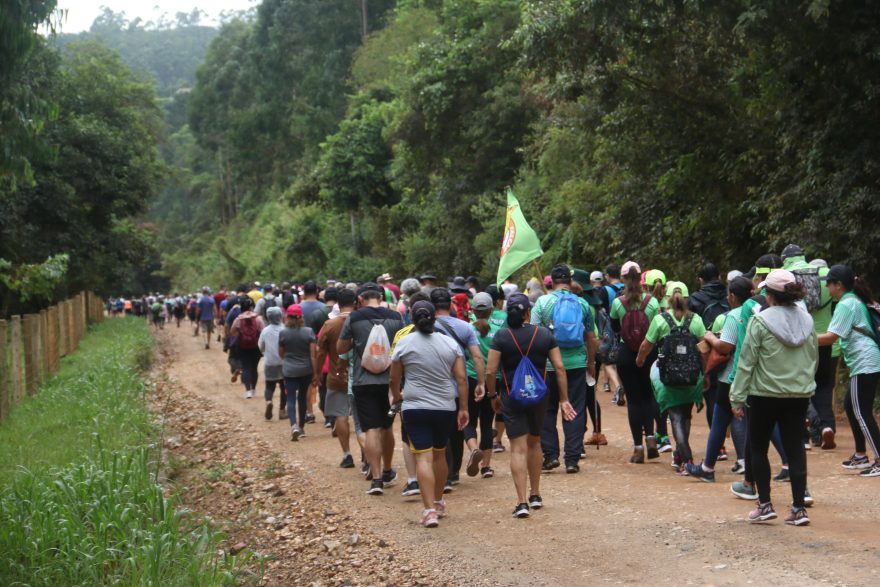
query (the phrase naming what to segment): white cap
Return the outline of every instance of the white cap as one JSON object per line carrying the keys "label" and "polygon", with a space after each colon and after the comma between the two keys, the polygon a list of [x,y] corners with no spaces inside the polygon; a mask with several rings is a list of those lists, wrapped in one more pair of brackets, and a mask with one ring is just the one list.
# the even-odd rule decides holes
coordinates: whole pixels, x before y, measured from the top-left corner
{"label": "white cap", "polygon": [[597,270],[590,273],[590,281],[602,281],[604,277],[603,273],[602,272]]}

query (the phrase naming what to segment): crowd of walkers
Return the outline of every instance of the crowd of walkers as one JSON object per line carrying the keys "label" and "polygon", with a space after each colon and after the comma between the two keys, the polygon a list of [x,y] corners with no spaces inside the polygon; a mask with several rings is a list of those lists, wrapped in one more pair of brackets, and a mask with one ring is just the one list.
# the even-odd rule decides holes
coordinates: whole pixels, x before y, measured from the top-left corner
{"label": "crowd of walkers", "polygon": [[[747,519],[761,523],[778,517],[771,502],[770,444],[778,452],[783,468],[771,479],[790,482],[793,502],[784,522],[797,526],[810,523],[806,508],[815,502],[808,488],[806,450],[837,448],[833,393],[843,366],[849,379],[843,403],[855,441],[855,453],[841,464],[862,477],[880,477],[880,433],[873,410],[880,369],[880,309],[865,281],[845,265],[829,266],[821,258],[808,262],[800,246],[790,244],[779,254],[762,255],[748,272],[730,271],[724,280],[715,265],[708,262],[698,269],[699,289],[691,294],[685,282],[670,280],[657,268],[645,270],[633,261],[590,272],[560,264],[521,288],[510,282],[479,287],[478,279],[457,277],[442,284],[430,273],[395,284],[389,273],[366,283],[243,284],[234,291],[203,289],[200,294],[109,301],[110,313],[144,315],[158,328],[187,319],[195,337],[203,337],[206,350],[215,342],[228,354],[231,382],[241,381],[246,400],[256,396],[262,366],[265,419],[272,420],[278,395],[278,418],[290,420],[290,441],[300,442],[315,419],[314,404],[322,411],[324,425],[340,443],[342,468],[360,468],[372,495],[381,495],[396,482],[394,421],[399,414],[406,474],[404,496],[422,496],[422,525],[434,528],[447,513],[446,497],[459,482],[462,466],[469,477],[493,478],[492,454],[507,450],[502,439],[507,436],[516,500],[513,516],[523,519],[542,507],[541,474],[563,466],[567,474],[577,474],[587,446],[606,445],[597,390],[613,394],[610,405],[625,406],[632,440],[631,464],[640,465],[670,451],[675,474],[712,484],[718,462],[728,460],[727,438],[735,454],[731,471],[744,477],[730,486],[734,496],[757,502]],[[701,460],[697,460],[689,436],[695,411],[704,410],[710,434]],[[359,451],[352,452],[352,427]]]}

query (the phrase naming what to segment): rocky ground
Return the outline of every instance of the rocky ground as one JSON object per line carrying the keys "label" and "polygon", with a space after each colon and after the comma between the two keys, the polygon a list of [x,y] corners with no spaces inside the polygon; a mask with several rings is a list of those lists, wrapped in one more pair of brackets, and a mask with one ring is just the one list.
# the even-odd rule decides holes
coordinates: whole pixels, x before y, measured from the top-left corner
{"label": "rocky ground", "polygon": [[[157,336],[160,350],[155,407],[164,423],[169,487],[179,491],[186,505],[211,519],[227,533],[226,550],[253,550],[252,577],[267,585],[581,585],[593,584],[716,585],[880,585],[880,545],[876,529],[880,514],[880,479],[860,479],[838,466],[852,451],[852,440],[844,423],[837,451],[814,450],[809,454],[810,488],[816,500],[810,527],[794,528],[780,522],[756,527],[744,520],[752,504],[735,498],[729,492],[729,483],[738,479],[722,462],[715,485],[673,475],[668,456],[644,466],[628,465],[629,445],[625,409],[610,405],[610,395],[601,394],[604,427],[611,446],[588,450],[580,475],[567,475],[558,471],[544,476],[541,492],[548,507],[524,521],[510,518],[514,497],[506,452],[495,456],[495,479],[466,478],[448,498],[450,514],[437,529],[427,530],[419,526],[420,500],[401,496],[402,479],[381,498],[365,495],[366,484],[357,471],[337,468],[341,455],[337,440],[320,423],[307,426],[307,438],[291,444],[286,422],[264,420],[262,398],[243,399],[241,384],[230,384],[224,353],[218,349],[205,350],[186,327],[161,331]],[[706,422],[702,413],[695,416],[692,444],[698,456],[705,450]],[[776,508],[782,515],[791,499],[789,485],[780,483],[773,486]],[[403,459],[397,456],[398,471],[404,478]]]}

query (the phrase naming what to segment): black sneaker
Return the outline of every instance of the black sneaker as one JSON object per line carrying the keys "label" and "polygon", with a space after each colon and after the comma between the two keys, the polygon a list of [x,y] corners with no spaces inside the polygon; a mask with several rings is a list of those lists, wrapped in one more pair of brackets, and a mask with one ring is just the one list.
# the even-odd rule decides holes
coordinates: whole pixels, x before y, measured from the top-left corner
{"label": "black sneaker", "polygon": [[365,478],[369,478],[367,480],[371,480],[370,475],[370,467],[368,463],[366,462],[362,462],[361,469],[361,473]]}
{"label": "black sneaker", "polygon": [[354,463],[352,455],[348,454],[349,455],[345,455],[339,466],[342,468],[354,468]]}
{"label": "black sneaker", "polygon": [[305,424],[311,423],[315,423],[316,422],[315,415],[313,414],[306,414],[304,421]]}
{"label": "black sneaker", "polygon": [[444,494],[448,494],[454,491],[456,489],[455,488],[451,482],[448,478],[444,486],[443,492]]}
{"label": "black sneaker", "polygon": [[328,418],[324,420],[324,427],[325,429],[329,429],[333,428],[333,423],[332,419]]}
{"label": "black sneaker", "polygon": [[367,494],[372,495],[384,495],[383,482],[380,480],[372,480],[370,488],[367,492]]}
{"label": "black sneaker", "polygon": [[542,498],[538,495],[531,495],[528,499],[528,504],[529,508],[534,509],[541,509],[543,506]]}
{"label": "black sneaker", "polygon": [[448,474],[448,481],[453,485],[458,485],[460,481],[460,477],[458,473]]}
{"label": "black sneaker", "polygon": [[773,477],[773,480],[779,482],[790,482],[789,468],[783,468],[777,475]]}
{"label": "black sneaker", "polygon": [[410,482],[403,488],[402,495],[406,497],[415,496],[420,495],[420,489],[419,485],[417,481]]}
{"label": "black sneaker", "polygon": [[859,473],[859,477],[880,477],[880,462],[875,462],[871,467],[867,468]]}
{"label": "black sneaker", "polygon": [[542,468],[543,471],[550,471],[561,466],[559,460],[554,458],[555,459],[546,459],[543,461]]}
{"label": "black sneaker", "polygon": [[565,468],[566,473],[569,474],[574,474],[579,472],[580,468],[578,464],[567,464]]}
{"label": "black sneaker", "polygon": [[385,487],[391,487],[397,478],[397,474],[395,470],[390,469],[382,472],[382,477],[381,481]]}
{"label": "black sneaker", "polygon": [[863,469],[870,468],[872,464],[867,455],[863,455],[859,456],[854,453],[850,458],[842,462],[842,466],[847,469]]}
{"label": "black sneaker", "polygon": [[513,513],[513,517],[520,518],[527,518],[530,514],[529,509],[529,505],[526,503],[520,503],[514,508]]}
{"label": "black sneaker", "polygon": [[273,404],[272,402],[268,402],[266,403],[265,414],[264,413],[266,421],[267,420],[271,420],[273,416]]}
{"label": "black sneaker", "polygon": [[704,482],[711,483],[715,483],[715,475],[714,471],[710,472],[705,471],[701,465],[697,465],[690,463],[685,464],[685,469],[689,476],[695,477]]}
{"label": "black sneaker", "polygon": [[626,402],[622,387],[623,386],[618,386],[612,398],[612,403],[618,406],[625,406]]}
{"label": "black sneaker", "polygon": [[735,474],[744,474],[745,472],[745,467],[743,463],[739,461],[737,461],[731,469],[731,472]]}

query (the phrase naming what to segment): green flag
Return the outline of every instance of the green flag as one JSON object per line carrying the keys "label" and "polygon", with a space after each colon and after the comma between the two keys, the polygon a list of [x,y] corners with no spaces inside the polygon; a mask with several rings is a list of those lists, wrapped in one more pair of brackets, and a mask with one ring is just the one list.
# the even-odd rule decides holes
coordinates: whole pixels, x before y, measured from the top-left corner
{"label": "green flag", "polygon": [[500,261],[497,276],[497,283],[500,284],[527,263],[542,256],[543,252],[538,236],[526,221],[518,202],[512,191],[508,190],[507,195],[507,211],[504,235],[500,252]]}

